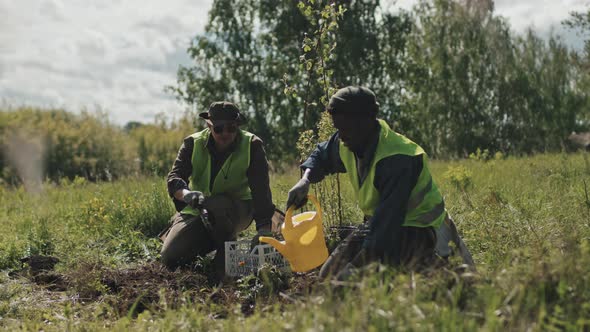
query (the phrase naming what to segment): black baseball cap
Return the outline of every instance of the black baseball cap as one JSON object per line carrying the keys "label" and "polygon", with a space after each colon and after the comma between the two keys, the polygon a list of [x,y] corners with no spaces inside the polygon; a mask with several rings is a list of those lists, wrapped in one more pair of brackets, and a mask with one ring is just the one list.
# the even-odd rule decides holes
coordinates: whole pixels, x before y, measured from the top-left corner
{"label": "black baseball cap", "polygon": [[373,91],[365,87],[359,86],[348,86],[337,91],[331,98],[327,107],[327,111],[331,114],[360,114],[358,115],[366,114],[369,116],[376,116],[377,112],[379,108],[379,104]]}

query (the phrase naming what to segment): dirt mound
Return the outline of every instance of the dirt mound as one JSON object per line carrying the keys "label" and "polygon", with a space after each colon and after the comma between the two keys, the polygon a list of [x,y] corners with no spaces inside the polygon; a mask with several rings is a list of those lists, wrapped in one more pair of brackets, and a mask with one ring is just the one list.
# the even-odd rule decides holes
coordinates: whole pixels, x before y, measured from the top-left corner
{"label": "dirt mound", "polygon": [[19,260],[23,263],[27,264],[29,268],[29,272],[33,274],[40,273],[40,272],[53,270],[55,266],[59,261],[59,259],[55,257],[50,256],[36,255],[32,255]]}
{"label": "dirt mound", "polygon": [[11,276],[22,276],[27,277],[37,284],[45,286],[48,290],[55,291],[62,291],[66,289],[65,281],[62,275],[53,272],[55,265],[59,263],[59,259],[51,256],[36,255],[32,255],[21,259],[21,262],[26,266],[21,270],[10,273]]}
{"label": "dirt mound", "polygon": [[205,272],[202,265],[174,271],[170,271],[158,262],[153,262],[126,268],[109,268],[101,264],[83,262],[65,273],[59,274],[51,270],[57,262],[48,257],[43,259],[37,258],[26,261],[30,266],[26,274],[24,269],[20,276],[26,276],[32,281],[51,291],[66,291],[75,302],[84,303],[99,301],[109,304],[116,316],[130,315],[135,316],[146,309],[155,312],[178,307],[184,303],[198,303],[206,305],[216,304],[219,311],[210,313],[213,318],[223,318],[227,316],[229,308],[235,308],[235,304],[239,304],[244,315],[253,314],[257,306],[279,302],[286,303],[293,302],[301,295],[308,293],[316,282],[315,274],[301,275],[287,275],[271,267],[262,268],[257,276],[248,276],[238,279],[227,280],[222,284],[214,282]]}
{"label": "dirt mound", "polygon": [[136,314],[148,309],[153,310],[159,310],[165,307],[176,307],[188,296],[193,296],[198,293],[204,296],[207,292],[198,292],[204,289],[210,289],[211,286],[206,276],[191,270],[184,270],[170,271],[157,262],[154,262],[127,268],[110,269],[92,264],[82,264],[76,269],[64,276],[69,290],[77,293],[80,300],[92,301],[100,299],[106,302],[119,314],[124,315],[129,313]]}

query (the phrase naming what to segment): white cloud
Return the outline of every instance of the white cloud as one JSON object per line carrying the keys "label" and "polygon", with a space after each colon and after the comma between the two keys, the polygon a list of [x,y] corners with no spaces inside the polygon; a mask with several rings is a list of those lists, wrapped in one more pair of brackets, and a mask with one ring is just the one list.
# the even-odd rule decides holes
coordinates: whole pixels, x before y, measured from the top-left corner
{"label": "white cloud", "polygon": [[[546,35],[553,29],[556,33],[565,34],[572,34],[561,27],[561,22],[569,17],[569,13],[573,11],[587,11],[590,5],[590,0],[494,0],[494,10],[495,14],[505,17],[513,30],[517,33],[523,33],[529,28]],[[393,3],[396,8],[401,8],[409,11],[419,0],[390,0],[384,2]],[[581,47],[581,42],[570,36],[565,36],[565,39],[577,43],[576,47]]]}
{"label": "white cloud", "polygon": [[[14,105],[26,104],[30,105],[64,107],[76,111],[84,107],[93,108],[97,105],[110,112],[112,120],[122,125],[128,121],[151,121],[156,113],[165,111],[180,114],[182,109],[171,96],[163,93],[164,86],[174,84],[178,65],[189,61],[185,51],[191,38],[204,28],[212,0],[176,0],[160,1],[122,0],[100,1],[76,0],[0,0],[0,90],[0,98]],[[560,23],[573,10],[583,10],[590,5],[590,0],[496,0],[496,13],[507,17],[514,31],[521,32],[531,25],[545,34],[553,27],[560,31]],[[398,0],[394,6],[410,9],[417,0]]]}
{"label": "white cloud", "polygon": [[60,0],[46,0],[42,2],[40,9],[41,14],[47,15],[47,17],[53,19],[57,21],[64,21],[66,18],[64,14],[64,3]]}
{"label": "white cloud", "polygon": [[9,104],[60,107],[76,110],[99,107],[108,111],[115,122],[122,124],[130,120],[151,121],[156,113],[165,111],[182,112],[181,108],[172,97],[163,93],[164,86],[174,84],[177,66],[188,61],[186,53],[190,38],[203,29],[211,0],[170,0],[165,2],[132,0],[124,1],[93,2],[78,0],[34,0],[14,1],[0,0],[0,11],[7,20],[0,22],[0,98]]}
{"label": "white cloud", "polygon": [[586,0],[530,0],[526,1],[502,0],[495,0],[495,12],[507,18],[515,31],[519,32],[523,32],[529,27],[541,30],[546,31],[561,24],[561,22],[569,16],[569,12],[574,11],[585,11],[590,5],[590,1]]}

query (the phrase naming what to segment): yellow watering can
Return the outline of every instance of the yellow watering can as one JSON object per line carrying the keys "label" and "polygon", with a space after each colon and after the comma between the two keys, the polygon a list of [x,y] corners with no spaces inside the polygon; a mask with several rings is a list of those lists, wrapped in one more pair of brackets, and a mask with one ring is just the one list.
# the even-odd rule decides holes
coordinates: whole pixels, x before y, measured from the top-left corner
{"label": "yellow watering can", "polygon": [[317,267],[324,263],[328,256],[328,250],[326,246],[325,241],[322,223],[322,211],[318,201],[314,196],[308,194],[308,198],[313,202],[318,211],[310,211],[298,214],[293,217],[294,206],[289,207],[285,215],[285,220],[281,228],[281,232],[285,240],[279,241],[271,237],[260,237],[258,241],[270,244],[280,252],[288,261],[293,272],[305,272]]}

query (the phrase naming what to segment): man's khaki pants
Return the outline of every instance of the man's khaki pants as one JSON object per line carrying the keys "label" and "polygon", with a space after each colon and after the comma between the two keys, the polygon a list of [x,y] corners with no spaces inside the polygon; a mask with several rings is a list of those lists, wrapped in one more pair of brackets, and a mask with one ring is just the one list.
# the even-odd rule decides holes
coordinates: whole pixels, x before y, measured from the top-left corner
{"label": "man's khaki pants", "polygon": [[224,272],[224,262],[225,258],[224,245],[225,241],[235,241],[239,232],[244,230],[253,222],[251,201],[245,201],[234,199],[227,195],[215,195],[205,199],[204,208],[208,210],[211,227],[206,227],[200,216],[177,213],[171,219],[171,228],[164,234],[161,255],[162,262],[169,268],[173,269],[179,266],[189,264],[198,256],[203,256],[216,249],[214,262],[217,275],[222,276]]}

